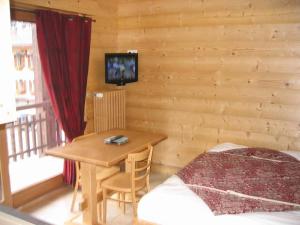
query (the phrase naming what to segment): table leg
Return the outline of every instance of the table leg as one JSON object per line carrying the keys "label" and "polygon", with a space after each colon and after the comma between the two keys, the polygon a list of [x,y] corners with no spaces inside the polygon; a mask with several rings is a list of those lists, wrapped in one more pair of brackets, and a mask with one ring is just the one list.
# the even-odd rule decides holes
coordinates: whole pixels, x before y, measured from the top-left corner
{"label": "table leg", "polygon": [[84,224],[93,225],[98,225],[97,204],[97,192],[96,171],[96,166],[88,163],[81,162],[81,171],[82,191],[83,197],[85,200],[86,198],[87,206],[83,211],[83,220]]}

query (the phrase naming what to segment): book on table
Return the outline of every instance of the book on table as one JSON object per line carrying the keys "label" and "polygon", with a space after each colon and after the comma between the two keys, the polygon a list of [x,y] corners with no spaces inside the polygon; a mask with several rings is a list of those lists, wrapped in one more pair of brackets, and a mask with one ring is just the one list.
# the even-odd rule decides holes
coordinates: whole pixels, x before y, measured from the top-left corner
{"label": "book on table", "polygon": [[109,144],[115,143],[116,144],[123,144],[128,142],[128,137],[127,137],[123,135],[114,135],[116,136],[112,136],[104,139],[104,143]]}

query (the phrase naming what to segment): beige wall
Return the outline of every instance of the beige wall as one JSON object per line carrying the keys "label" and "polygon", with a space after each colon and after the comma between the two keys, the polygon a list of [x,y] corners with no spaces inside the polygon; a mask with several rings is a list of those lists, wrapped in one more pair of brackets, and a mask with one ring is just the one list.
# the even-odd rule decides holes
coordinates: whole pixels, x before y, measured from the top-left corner
{"label": "beige wall", "polygon": [[[117,29],[116,31],[117,0],[108,0],[110,1],[102,0],[50,0],[46,1],[36,0],[11,0],[11,4],[19,6],[22,8],[28,8],[45,7],[45,8],[62,10],[76,12],[91,15],[96,22],[92,24],[92,29],[91,48],[87,90],[88,94],[100,89],[104,83],[104,53],[106,52],[115,51],[116,47]],[[86,131],[89,132],[93,131],[93,115],[92,98],[88,96],[86,103],[86,115],[88,123]]]}
{"label": "beige wall", "polygon": [[16,118],[15,100],[14,102],[15,95],[14,86],[14,80],[12,75],[13,73],[13,63],[12,46],[12,42],[10,32],[10,10],[9,0],[0,0],[0,25],[2,33],[0,36],[0,47],[1,51],[0,58],[0,66],[1,70],[0,75],[0,90],[3,92],[0,96],[0,124],[5,124],[14,121]]}
{"label": "beige wall", "polygon": [[231,142],[253,146],[260,146],[278,149],[300,149],[300,1],[262,0],[191,0],[187,1],[177,0],[118,0],[118,50],[139,49],[139,83],[127,85],[127,127],[140,130],[147,130],[164,133],[170,137],[160,145],[154,155],[154,162],[181,167],[201,152],[218,143]]}

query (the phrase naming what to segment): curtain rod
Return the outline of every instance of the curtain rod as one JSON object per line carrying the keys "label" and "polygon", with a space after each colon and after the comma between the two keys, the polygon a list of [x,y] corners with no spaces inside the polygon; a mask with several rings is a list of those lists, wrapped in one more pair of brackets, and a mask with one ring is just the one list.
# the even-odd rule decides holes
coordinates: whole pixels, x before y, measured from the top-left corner
{"label": "curtain rod", "polygon": [[[34,9],[27,8],[23,8],[14,6],[11,5],[11,9],[13,9],[17,11],[25,12],[35,14],[38,9],[44,10],[48,10],[52,11],[59,12],[67,14],[75,14],[79,16],[88,17],[93,17],[90,15],[81,13],[70,11],[66,11],[57,9],[53,9],[44,7],[38,7]],[[92,19],[92,22],[96,22],[96,20],[94,19]]]}

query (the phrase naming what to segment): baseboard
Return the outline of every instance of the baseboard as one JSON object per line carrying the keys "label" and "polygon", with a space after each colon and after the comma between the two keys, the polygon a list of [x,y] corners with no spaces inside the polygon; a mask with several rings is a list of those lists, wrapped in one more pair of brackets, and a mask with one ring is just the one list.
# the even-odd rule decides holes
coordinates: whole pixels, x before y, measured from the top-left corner
{"label": "baseboard", "polygon": [[136,218],[134,218],[133,221],[133,225],[158,225],[153,223],[152,223],[142,220],[140,220]]}
{"label": "baseboard", "polygon": [[177,171],[181,169],[182,168],[171,166],[165,165],[154,163],[152,163],[151,167],[151,171],[157,173],[159,173],[171,176],[172,175],[176,173]]}

